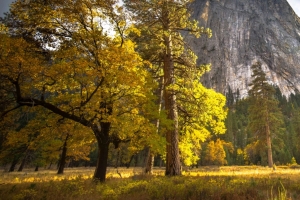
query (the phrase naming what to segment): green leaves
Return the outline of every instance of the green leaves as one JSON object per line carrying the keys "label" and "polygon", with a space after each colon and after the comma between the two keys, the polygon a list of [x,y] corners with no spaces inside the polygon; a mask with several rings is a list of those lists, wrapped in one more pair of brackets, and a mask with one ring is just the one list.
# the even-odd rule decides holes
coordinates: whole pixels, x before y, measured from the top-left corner
{"label": "green leaves", "polygon": [[258,62],[251,67],[253,72],[252,76],[253,80],[251,85],[252,87],[249,91],[250,106],[248,110],[249,112],[249,128],[252,133],[257,136],[258,142],[256,143],[264,144],[256,147],[260,147],[261,152],[264,152],[264,146],[267,145],[268,159],[268,163],[271,168],[273,164],[272,149],[272,139],[274,143],[275,136],[276,136],[283,125],[283,116],[278,106],[278,102],[275,98],[275,90],[268,82],[265,74],[262,68],[262,64]]}
{"label": "green leaves", "polygon": [[263,71],[260,63],[257,63],[252,66],[253,74],[252,88],[249,91],[250,104],[249,109],[249,116],[250,122],[249,126],[250,130],[254,133],[258,133],[261,135],[263,135],[266,124],[269,124],[272,129],[272,132],[276,132],[283,122],[282,114],[278,106],[278,102],[275,98],[275,91],[274,87],[269,84]]}
{"label": "green leaves", "polygon": [[197,57],[186,43],[183,36],[187,33],[199,37],[205,33],[211,38],[211,30],[203,27],[198,27],[198,22],[195,20],[190,20],[190,14],[188,8],[188,4],[192,1],[182,0],[178,1],[154,0],[145,0],[137,1],[125,0],[126,7],[132,12],[132,16],[136,22],[137,27],[141,29],[141,38],[136,39],[139,51],[144,59],[148,59],[156,68],[152,68],[154,72],[153,76],[164,76],[164,91],[165,95],[164,102],[166,111],[169,120],[173,121],[172,126],[168,127],[167,136],[167,145],[170,145],[176,151],[175,139],[168,141],[170,134],[176,135],[179,132],[179,146],[181,158],[185,165],[194,165],[199,158],[200,143],[204,141],[211,133],[216,134],[220,134],[225,132],[224,120],[226,116],[225,103],[225,97],[212,90],[206,89],[199,81],[200,77],[209,70],[210,64],[196,66]]}

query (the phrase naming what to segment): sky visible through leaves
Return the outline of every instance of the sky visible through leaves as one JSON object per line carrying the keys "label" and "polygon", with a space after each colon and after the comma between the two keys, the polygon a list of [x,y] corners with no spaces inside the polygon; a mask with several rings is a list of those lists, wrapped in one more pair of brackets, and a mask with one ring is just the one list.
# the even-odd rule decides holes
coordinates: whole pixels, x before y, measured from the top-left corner
{"label": "sky visible through leaves", "polygon": [[[9,9],[9,5],[15,0],[0,0],[0,17],[3,17],[3,13],[8,11]],[[287,0],[288,2],[300,18],[300,0]]]}

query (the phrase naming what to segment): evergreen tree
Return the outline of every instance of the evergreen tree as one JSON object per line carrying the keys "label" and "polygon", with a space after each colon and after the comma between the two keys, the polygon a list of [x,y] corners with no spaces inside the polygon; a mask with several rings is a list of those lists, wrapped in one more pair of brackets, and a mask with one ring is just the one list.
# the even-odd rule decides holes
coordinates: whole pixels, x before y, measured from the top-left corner
{"label": "evergreen tree", "polygon": [[[145,39],[146,43],[142,42],[143,50],[151,49],[154,56],[144,53],[150,60],[162,63],[162,68],[164,80],[164,104],[168,119],[172,121],[172,127],[166,131],[166,140],[167,144],[166,151],[166,175],[180,175],[180,148],[179,140],[180,130],[197,129],[193,127],[180,127],[179,121],[186,122],[188,117],[190,121],[194,121],[193,116],[186,115],[186,118],[180,119],[181,113],[189,114],[191,110],[192,106],[183,107],[181,103],[185,100],[188,102],[185,97],[181,102],[181,97],[186,95],[180,96],[179,91],[181,94],[190,92],[190,98],[199,99],[203,97],[198,95],[193,95],[196,91],[202,89],[199,85],[199,78],[208,67],[199,68],[196,64],[196,56],[187,46],[182,36],[182,32],[187,32],[196,35],[197,37],[206,32],[210,37],[212,32],[208,29],[200,28],[195,20],[190,20],[190,14],[188,6],[193,0],[164,0],[160,1],[154,0],[141,0],[137,1],[129,0],[125,0],[125,5],[132,13],[137,27],[148,35]],[[216,97],[218,101],[222,102],[222,97]],[[190,143],[191,138],[185,139]],[[212,92],[207,91],[207,94]],[[193,78],[197,76],[197,79]]]}
{"label": "evergreen tree", "polygon": [[275,91],[273,87],[268,83],[266,75],[263,70],[261,63],[257,62],[251,68],[253,72],[252,77],[253,79],[251,85],[252,87],[249,91],[250,104],[249,107],[249,127],[250,131],[254,134],[261,144],[265,144],[267,149],[268,166],[271,167],[273,166],[272,145],[272,138],[275,138],[276,130],[280,129],[283,123],[282,118],[282,114],[278,107],[278,100],[275,99]]}
{"label": "evergreen tree", "polygon": [[294,156],[299,163],[300,159],[300,147],[299,143],[300,133],[300,108],[296,106],[293,106],[296,104],[291,102],[292,106],[291,104],[292,109],[289,120],[289,124],[290,126],[288,127],[290,131],[290,143],[293,148],[292,151]]}

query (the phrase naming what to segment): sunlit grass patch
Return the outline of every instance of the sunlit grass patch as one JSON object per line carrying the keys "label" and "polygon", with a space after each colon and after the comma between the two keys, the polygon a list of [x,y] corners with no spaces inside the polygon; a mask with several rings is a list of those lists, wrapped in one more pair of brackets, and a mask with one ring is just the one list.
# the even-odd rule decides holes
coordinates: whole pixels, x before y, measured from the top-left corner
{"label": "sunlit grass patch", "polygon": [[222,199],[239,200],[247,199],[264,200],[300,199],[300,170],[283,169],[279,167],[275,171],[269,168],[252,166],[253,167],[212,167],[210,171],[209,167],[185,170],[183,176],[171,177],[167,177],[163,176],[165,170],[156,168],[153,175],[144,175],[141,168],[109,168],[107,182],[103,184],[92,181],[93,169],[86,168],[76,169],[67,169],[65,174],[59,175],[51,171],[44,171],[31,173],[0,173],[0,197],[6,197],[6,199],[12,199],[21,200],[25,199],[32,200],[41,199],[45,200],[60,199],[68,200],[87,199],[129,199],[133,200],[148,199],[188,199],[192,200],[197,199],[203,199],[218,200]]}
{"label": "sunlit grass patch", "polygon": [[94,169],[94,168],[74,168],[70,169],[66,169],[64,174],[60,175],[58,175],[56,170],[41,170],[37,172],[30,171],[26,170],[22,172],[4,172],[0,173],[0,184],[19,183],[24,183],[41,182],[56,181],[60,181],[66,179],[70,180],[75,179],[79,176],[83,179],[91,179],[93,175]]}

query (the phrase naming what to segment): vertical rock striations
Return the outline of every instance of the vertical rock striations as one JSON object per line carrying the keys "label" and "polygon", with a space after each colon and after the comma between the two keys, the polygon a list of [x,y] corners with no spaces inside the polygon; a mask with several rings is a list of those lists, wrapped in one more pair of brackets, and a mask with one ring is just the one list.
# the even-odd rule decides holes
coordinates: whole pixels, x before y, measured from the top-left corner
{"label": "vertical rock striations", "polygon": [[191,8],[193,12],[192,17],[199,21],[199,25],[211,28],[214,36],[210,39],[203,37],[197,39],[190,36],[185,37],[199,58],[199,63],[212,63],[212,70],[204,76],[202,80],[207,87],[213,88],[225,94],[229,86],[234,91],[239,90],[241,97],[246,96],[251,80],[251,65],[258,61],[263,64],[263,68],[268,78],[273,84],[278,85],[281,91],[286,95],[300,89],[300,19],[294,12],[286,0],[195,0]]}

